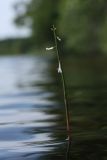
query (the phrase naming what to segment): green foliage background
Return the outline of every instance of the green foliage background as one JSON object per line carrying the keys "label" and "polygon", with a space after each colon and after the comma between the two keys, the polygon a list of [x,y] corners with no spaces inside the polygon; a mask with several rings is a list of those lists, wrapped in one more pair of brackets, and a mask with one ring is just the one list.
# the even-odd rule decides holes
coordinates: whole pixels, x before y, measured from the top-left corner
{"label": "green foliage background", "polygon": [[[26,26],[31,29],[31,35],[28,39],[29,43],[24,40],[22,43],[24,42],[24,47],[27,48],[26,51],[34,50],[38,48],[41,48],[48,44],[52,44],[52,34],[50,29],[53,24],[57,27],[58,33],[64,42],[63,45],[64,50],[71,54],[88,55],[94,55],[105,54],[107,51],[107,10],[106,8],[107,4],[107,0],[35,0],[25,1],[21,0],[23,1],[17,1],[17,2],[14,6],[16,12],[16,16],[14,20],[15,24],[20,27],[22,26]],[[23,6],[24,11],[20,13],[20,11]],[[23,44],[20,45],[23,46]]]}

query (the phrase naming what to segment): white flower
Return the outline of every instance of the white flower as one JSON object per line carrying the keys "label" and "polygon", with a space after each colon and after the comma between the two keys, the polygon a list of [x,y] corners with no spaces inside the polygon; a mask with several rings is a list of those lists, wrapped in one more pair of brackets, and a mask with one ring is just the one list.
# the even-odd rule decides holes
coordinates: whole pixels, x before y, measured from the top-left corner
{"label": "white flower", "polygon": [[58,72],[58,73],[62,73],[61,65],[59,61]]}
{"label": "white flower", "polygon": [[46,50],[53,50],[54,48],[55,47],[50,47],[48,48],[47,46]]}
{"label": "white flower", "polygon": [[62,39],[57,36],[58,41],[62,41],[60,40]]}

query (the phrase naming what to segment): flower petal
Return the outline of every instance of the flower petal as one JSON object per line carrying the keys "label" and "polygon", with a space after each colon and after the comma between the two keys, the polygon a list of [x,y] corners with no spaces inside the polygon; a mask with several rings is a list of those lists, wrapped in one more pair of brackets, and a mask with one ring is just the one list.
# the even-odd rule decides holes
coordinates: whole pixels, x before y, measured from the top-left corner
{"label": "flower petal", "polygon": [[62,73],[61,65],[59,61],[58,72],[58,73]]}
{"label": "flower petal", "polygon": [[58,41],[61,41],[61,38],[57,36]]}
{"label": "flower petal", "polygon": [[55,48],[53,47],[47,47],[46,50],[53,50]]}

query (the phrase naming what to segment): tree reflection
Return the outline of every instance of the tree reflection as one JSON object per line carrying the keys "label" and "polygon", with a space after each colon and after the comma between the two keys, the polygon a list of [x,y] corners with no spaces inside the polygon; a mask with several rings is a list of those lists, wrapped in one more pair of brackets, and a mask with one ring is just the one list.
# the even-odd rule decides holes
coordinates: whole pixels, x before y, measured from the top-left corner
{"label": "tree reflection", "polygon": [[50,75],[53,79],[52,83],[48,84],[42,84],[45,90],[51,91],[55,93],[53,97],[49,99],[58,103],[52,107],[47,109],[46,112],[51,115],[54,114],[58,116],[58,119],[54,119],[56,124],[54,128],[51,128],[52,137],[51,138],[55,140],[61,144],[55,145],[53,140],[53,149],[49,152],[39,158],[42,159],[59,159],[66,160],[74,159],[80,160],[84,159],[89,160],[95,159],[100,160],[106,159],[107,155],[106,150],[106,146],[107,138],[106,133],[107,129],[106,125],[107,115],[107,107],[106,109],[107,102],[106,98],[107,92],[106,93],[107,83],[107,77],[106,64],[106,60],[102,58],[92,59],[71,59],[69,58],[64,60],[64,65],[65,63],[64,69],[66,77],[66,80],[68,88],[68,93],[70,109],[72,113],[72,141],[66,141],[66,127],[64,107],[63,103],[61,86],[60,83],[60,79],[57,74],[55,69],[55,60],[52,64],[50,71]]}

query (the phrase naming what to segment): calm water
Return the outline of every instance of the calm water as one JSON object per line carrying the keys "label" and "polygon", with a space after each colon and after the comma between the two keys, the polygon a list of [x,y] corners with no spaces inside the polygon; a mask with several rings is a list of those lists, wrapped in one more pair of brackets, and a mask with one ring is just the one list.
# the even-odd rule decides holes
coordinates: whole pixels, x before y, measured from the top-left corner
{"label": "calm water", "polygon": [[107,103],[107,83],[106,81],[107,77],[107,73],[104,65],[92,65],[89,61],[88,65],[84,60],[83,62],[77,61],[70,61],[69,59],[65,61],[66,80],[69,94],[68,98],[72,117],[72,140],[71,144],[66,140],[65,113],[63,102],[60,78],[56,73],[56,66],[54,66],[54,61],[52,64],[52,58],[47,57],[31,56],[15,56],[13,57],[1,57],[0,60],[0,160],[49,160],[54,159],[54,158],[63,160],[67,159],[88,160],[105,160],[107,157],[107,150],[106,146],[107,142],[107,135],[106,137],[107,129],[107,111],[106,107]]}

